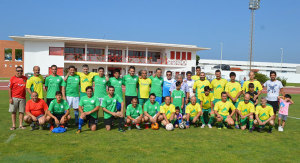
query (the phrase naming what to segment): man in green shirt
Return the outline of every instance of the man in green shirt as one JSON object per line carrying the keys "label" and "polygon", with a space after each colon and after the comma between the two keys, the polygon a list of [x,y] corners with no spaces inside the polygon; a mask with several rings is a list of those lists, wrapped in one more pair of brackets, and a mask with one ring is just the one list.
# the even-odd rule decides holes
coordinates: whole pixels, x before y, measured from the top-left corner
{"label": "man in green shirt", "polygon": [[152,81],[150,94],[153,93],[156,95],[156,99],[155,99],[160,105],[162,102],[162,88],[164,81],[164,79],[162,77],[162,70],[161,68],[157,68],[156,71],[155,76],[150,76],[150,78]]}
{"label": "man in green shirt", "polygon": [[143,111],[142,106],[138,104],[138,99],[136,98],[132,98],[131,104],[129,105],[128,106],[126,110],[126,114],[127,118],[126,121],[128,128],[128,130],[131,130],[131,124],[135,124],[137,129],[139,130],[141,129],[140,124],[141,123],[143,122]]}
{"label": "man in green shirt", "polygon": [[101,105],[104,98],[107,94],[106,87],[108,84],[108,77],[107,79],[104,75],[104,69],[103,67],[99,67],[98,70],[99,75],[95,76],[94,76],[93,80],[95,87],[95,89],[94,96],[98,98],[100,102],[100,106]]}
{"label": "man in green shirt", "polygon": [[[114,118],[118,118],[119,122],[119,130],[120,132],[124,132],[123,125],[124,127],[124,122],[123,109],[124,105],[123,100],[120,96],[114,93],[115,92],[115,88],[113,86],[109,86],[108,89],[108,95],[104,97],[103,101],[101,106],[104,112],[104,123],[107,131],[111,130],[113,119]],[[117,111],[116,104],[117,106],[117,102],[121,103],[121,107],[120,111]]]}
{"label": "man in green shirt", "polygon": [[46,95],[47,101],[47,105],[49,106],[51,102],[51,101],[55,99],[55,95],[57,91],[61,91],[62,81],[63,83],[63,78],[61,76],[57,75],[57,66],[52,64],[51,69],[52,74],[46,78],[45,83],[45,89],[47,93],[47,97]]}
{"label": "man in green shirt", "polygon": [[144,118],[145,124],[146,122],[146,128],[150,127],[147,124],[148,123],[154,124],[163,120],[163,117],[160,112],[160,106],[159,102],[156,101],[156,95],[153,93],[151,93],[148,101],[145,103],[144,108]]}
{"label": "man in green shirt", "polygon": [[79,123],[77,133],[81,133],[81,129],[85,118],[88,122],[89,120],[89,126],[92,132],[96,130],[96,126],[98,122],[98,113],[97,115],[100,105],[99,100],[94,96],[93,95],[93,88],[92,86],[88,86],[87,88],[86,86],[86,92],[87,96],[83,96],[80,100],[79,106],[79,110],[81,114],[79,119]]}
{"label": "man in green shirt", "polygon": [[50,121],[51,125],[50,130],[52,131],[53,127],[54,129],[53,122],[54,120],[54,122],[57,127],[60,125],[63,125],[60,127],[64,127],[67,122],[68,121],[69,121],[71,117],[70,118],[69,111],[69,106],[67,102],[68,101],[63,100],[62,97],[62,93],[61,91],[57,91],[55,97],[57,98],[53,100],[52,100],[49,106],[47,114],[51,117],[52,121]]}
{"label": "man in green shirt", "polygon": [[180,112],[181,114],[184,106],[184,102],[185,94],[181,89],[181,82],[178,81],[174,84],[176,84],[176,89],[174,90],[173,91],[171,95],[171,102],[174,106],[175,104],[175,108],[178,107],[180,108]]}
{"label": "man in green shirt", "polygon": [[75,70],[76,72],[75,66],[70,65],[68,69],[68,73],[69,75],[67,80],[65,81],[63,81],[62,86],[63,99],[67,101],[69,105],[69,107],[74,109],[75,121],[76,127],[78,124],[78,118],[79,114],[78,110],[79,102],[79,93],[80,77],[77,75],[75,75]]}
{"label": "man in green shirt", "polygon": [[[108,85],[109,86],[113,86],[115,90],[114,93],[115,91],[115,95],[116,94],[123,99],[122,83],[122,78],[120,78],[120,71],[121,70],[118,69],[114,70],[114,77],[109,78]],[[120,104],[117,100],[116,108],[117,106],[117,111],[120,111],[121,109],[121,102]]]}
{"label": "man in green shirt", "polygon": [[129,69],[129,74],[125,75],[122,80],[122,84],[126,87],[125,95],[125,99],[126,107],[127,109],[127,107],[131,102],[132,98],[136,97],[137,99],[137,92],[138,78],[139,80],[138,76],[135,75],[135,68],[134,66],[130,66]]}

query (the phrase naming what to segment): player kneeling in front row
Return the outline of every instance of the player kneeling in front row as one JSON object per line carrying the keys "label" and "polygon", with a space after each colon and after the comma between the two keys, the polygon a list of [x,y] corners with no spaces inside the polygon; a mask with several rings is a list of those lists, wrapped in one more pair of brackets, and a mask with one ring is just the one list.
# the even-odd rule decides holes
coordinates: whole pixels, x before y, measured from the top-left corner
{"label": "player kneeling in front row", "polygon": [[162,125],[165,126],[170,123],[174,124],[175,120],[174,117],[175,111],[175,107],[172,103],[171,105],[171,100],[170,96],[166,96],[165,98],[165,102],[160,106],[160,111],[162,114],[164,119],[162,121]]}
{"label": "player kneeling in front row", "polygon": [[43,129],[42,125],[43,125],[50,120],[50,117],[45,113],[48,111],[48,107],[46,103],[43,99],[39,99],[38,97],[38,93],[36,92],[32,92],[31,97],[31,98],[26,104],[26,110],[25,108],[26,116],[24,117],[24,121],[30,125],[32,129],[30,130],[35,130],[38,126],[40,130]]}
{"label": "player kneeling in front row", "polygon": [[186,115],[184,115],[184,119],[187,121],[186,124],[186,128],[189,128],[190,124],[195,124],[196,126],[198,122],[199,124],[200,115],[201,117],[202,113],[201,108],[199,103],[196,103],[197,100],[195,96],[194,95],[191,99],[191,103],[187,105],[186,110]]}
{"label": "player kneeling in front row", "polygon": [[[163,117],[160,112],[160,106],[159,102],[156,101],[156,95],[153,93],[151,93],[149,99],[144,105],[144,122],[147,123],[149,123],[150,122],[152,126],[157,123],[163,120]],[[146,129],[149,128],[148,124],[146,124]]]}
{"label": "player kneeling in front row", "polygon": [[[203,113],[201,117],[202,124],[201,128],[204,128],[206,124],[207,124],[209,128],[212,128],[212,126],[211,126],[214,121],[215,117],[213,108],[214,96],[210,91],[210,90],[209,86],[205,86],[204,89],[204,93],[201,93],[200,98],[199,97],[200,101],[201,99],[200,106],[202,110],[202,114]],[[209,116],[210,114],[210,118]]]}
{"label": "player kneeling in front row", "polygon": [[[113,86],[109,86],[108,89],[108,95],[104,97],[103,101],[101,106],[104,112],[104,122],[107,131],[111,130],[113,119],[116,118],[119,120],[119,130],[120,132],[124,132],[123,125],[124,127],[124,118],[123,113],[124,103],[122,97],[121,97],[117,94],[113,93],[115,92],[115,88]],[[120,109],[117,110],[118,104],[122,104],[121,105]]]}
{"label": "player kneeling in front row", "polygon": [[80,114],[79,123],[77,133],[81,133],[81,129],[85,118],[88,122],[89,127],[91,130],[92,131],[96,131],[96,126],[98,122],[98,112],[100,105],[99,99],[94,96],[93,95],[93,88],[92,86],[88,86],[87,88],[86,86],[86,92],[87,96],[82,96],[84,97],[80,98],[79,108]]}
{"label": "player kneeling in front row", "polygon": [[143,110],[141,105],[139,103],[138,105],[138,100],[135,96],[131,101],[131,104],[127,106],[126,112],[127,120],[126,118],[126,123],[128,127],[128,130],[131,130],[131,125],[134,124],[135,124],[137,129],[139,130],[141,129],[140,125],[143,121]]}
{"label": "player kneeling in front row", "polygon": [[[227,101],[227,94],[226,92],[222,92],[221,95],[222,101],[217,102],[215,106],[214,105],[214,110],[217,117],[218,129],[222,129],[221,128],[225,122],[229,126],[233,126],[234,124],[234,120],[232,118],[233,114],[234,115],[236,108],[231,101]],[[228,128],[227,127],[225,123],[224,129]],[[233,111],[231,112],[233,113],[229,114],[229,110]]]}
{"label": "player kneeling in front row", "polygon": [[267,124],[269,124],[269,128],[268,132],[271,133],[272,133],[272,130],[275,124],[274,123],[274,114],[273,109],[271,105],[267,104],[267,101],[265,97],[262,97],[261,100],[261,105],[258,105],[256,108],[256,113],[255,111],[256,116],[256,120],[254,122],[255,125],[259,125],[258,132],[262,132],[262,128],[263,130],[265,126]]}
{"label": "player kneeling in front row", "polygon": [[244,101],[240,101],[237,108],[238,113],[240,116],[240,121],[241,129],[244,130],[246,129],[248,121],[249,121],[249,132],[252,132],[254,128],[253,127],[253,115],[255,112],[255,108],[254,104],[250,101],[250,97],[251,97],[249,93],[246,93],[244,99]]}
{"label": "player kneeling in front row", "polygon": [[68,101],[63,100],[62,97],[62,93],[61,91],[57,91],[55,97],[57,98],[50,102],[49,108],[47,114],[50,118],[51,117],[50,123],[51,125],[50,130],[52,131],[53,127],[54,128],[53,124],[55,123],[56,126],[65,127],[65,125],[70,119],[71,118],[69,114],[69,106],[67,102]]}

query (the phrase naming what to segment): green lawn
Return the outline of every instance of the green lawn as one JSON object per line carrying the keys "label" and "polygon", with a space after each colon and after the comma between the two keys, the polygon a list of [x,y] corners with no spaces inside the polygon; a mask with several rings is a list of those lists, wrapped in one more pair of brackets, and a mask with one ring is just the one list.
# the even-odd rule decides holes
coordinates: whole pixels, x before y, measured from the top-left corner
{"label": "green lawn", "polygon": [[[123,133],[119,133],[116,128],[109,132],[104,129],[102,118],[96,132],[89,132],[85,126],[81,134],[75,134],[76,128],[72,125],[67,133],[59,134],[53,134],[46,130],[29,131],[29,127],[25,130],[9,131],[11,123],[10,116],[8,112],[8,99],[7,91],[0,91],[0,113],[1,117],[0,122],[0,162],[45,162],[43,161],[60,162],[64,161],[73,162],[87,161],[96,162],[171,162],[181,160],[191,162],[298,162],[300,159],[300,120],[296,119],[288,118],[287,125],[284,132],[279,132],[274,129],[272,134],[243,131],[235,129],[219,130],[215,128],[211,129],[192,128],[187,130],[176,129],[173,131],[168,131],[161,129],[157,131],[150,130],[145,130],[139,131],[135,129]],[[290,116],[296,117],[300,118],[300,95],[293,95],[293,99],[297,103],[290,108]]]}
{"label": "green lawn", "polygon": [[300,87],[300,83],[287,83],[286,86],[291,86]]}

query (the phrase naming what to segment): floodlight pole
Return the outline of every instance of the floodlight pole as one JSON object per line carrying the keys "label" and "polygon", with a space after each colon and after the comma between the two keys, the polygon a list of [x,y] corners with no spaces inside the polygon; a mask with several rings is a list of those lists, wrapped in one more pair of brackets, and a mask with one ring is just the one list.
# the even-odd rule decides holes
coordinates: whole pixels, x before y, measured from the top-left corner
{"label": "floodlight pole", "polygon": [[251,11],[251,22],[250,37],[250,45],[249,60],[250,64],[249,62],[249,68],[251,72],[252,66],[252,62],[253,58],[252,60],[253,54],[252,55],[253,51],[253,39],[254,23],[255,16],[254,14],[254,10],[256,10],[260,8],[260,0],[250,0],[249,3],[249,8]]}

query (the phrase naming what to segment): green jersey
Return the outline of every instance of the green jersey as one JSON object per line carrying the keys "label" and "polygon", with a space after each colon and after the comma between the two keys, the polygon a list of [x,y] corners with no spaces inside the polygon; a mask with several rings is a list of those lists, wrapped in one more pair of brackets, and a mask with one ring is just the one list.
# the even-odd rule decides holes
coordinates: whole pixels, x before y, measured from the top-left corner
{"label": "green jersey", "polygon": [[67,81],[63,81],[62,86],[65,87],[66,92],[66,96],[69,97],[79,97],[79,89],[80,77],[77,75],[73,75],[75,76],[68,76],[68,77]]}
{"label": "green jersey", "polygon": [[108,82],[106,81],[106,77],[104,76],[101,77],[97,75],[98,76],[94,76],[93,81],[95,83],[95,87],[94,96],[98,98],[104,98],[107,94],[106,87]]}
{"label": "green jersey", "polygon": [[157,96],[155,97],[162,97],[162,88],[164,80],[162,77],[159,77],[155,76],[157,77],[150,76],[150,78],[152,81],[151,85],[151,89],[150,94],[153,93]]}
{"label": "green jersey", "polygon": [[144,111],[148,113],[149,115],[153,117],[154,116],[160,111],[160,105],[156,100],[154,104],[151,103],[149,99],[144,105]]}
{"label": "green jersey", "polygon": [[60,104],[59,102],[58,104],[57,99],[53,99],[55,100],[52,100],[49,106],[49,109],[48,110],[53,114],[65,114],[65,111],[69,109],[69,105],[68,105],[67,101],[66,101],[62,99],[61,100]]}
{"label": "green jersey", "polygon": [[[80,98],[80,101],[79,106],[83,107],[83,112],[87,112],[91,111],[97,107],[97,106],[101,106],[100,105],[99,99],[94,96],[93,95],[90,99],[88,96],[84,96]],[[97,119],[98,115],[97,116],[97,112],[92,112],[94,113],[89,114],[93,117]]]}
{"label": "green jersey", "polygon": [[47,95],[46,98],[55,98],[55,95],[57,91],[60,91],[60,88],[62,85],[63,80],[61,76],[58,76],[58,75],[54,77],[54,76],[51,75],[47,77],[45,81],[45,87],[48,87],[47,91]]}
{"label": "green jersey", "polygon": [[116,93],[119,97],[123,98],[122,83],[122,79],[120,78],[111,77],[109,80],[108,84],[109,86],[113,86],[115,89],[115,95]]}
{"label": "green jersey", "polygon": [[126,112],[126,116],[129,116],[135,119],[144,113],[142,113],[142,109],[141,105],[137,104],[136,108],[133,107],[132,104],[131,104],[127,106]]}
{"label": "green jersey", "polygon": [[173,97],[173,103],[171,104],[175,105],[176,108],[178,106],[181,110],[182,102],[182,98],[186,97],[185,96],[185,93],[181,90],[173,90],[171,97]]}
{"label": "green jersey", "polygon": [[[116,94],[115,93],[113,97],[109,97],[109,95],[105,96],[102,102],[102,106],[100,107],[105,108],[111,112],[116,112],[116,103],[119,102],[119,103],[123,102],[123,99],[119,96]],[[104,119],[109,119],[112,115],[104,111]]]}
{"label": "green jersey", "polygon": [[127,75],[126,75],[123,77],[122,84],[125,85],[126,89],[125,94],[127,96],[137,96],[137,90],[138,78],[139,80],[138,76],[135,76],[137,75],[132,76],[129,74]]}

